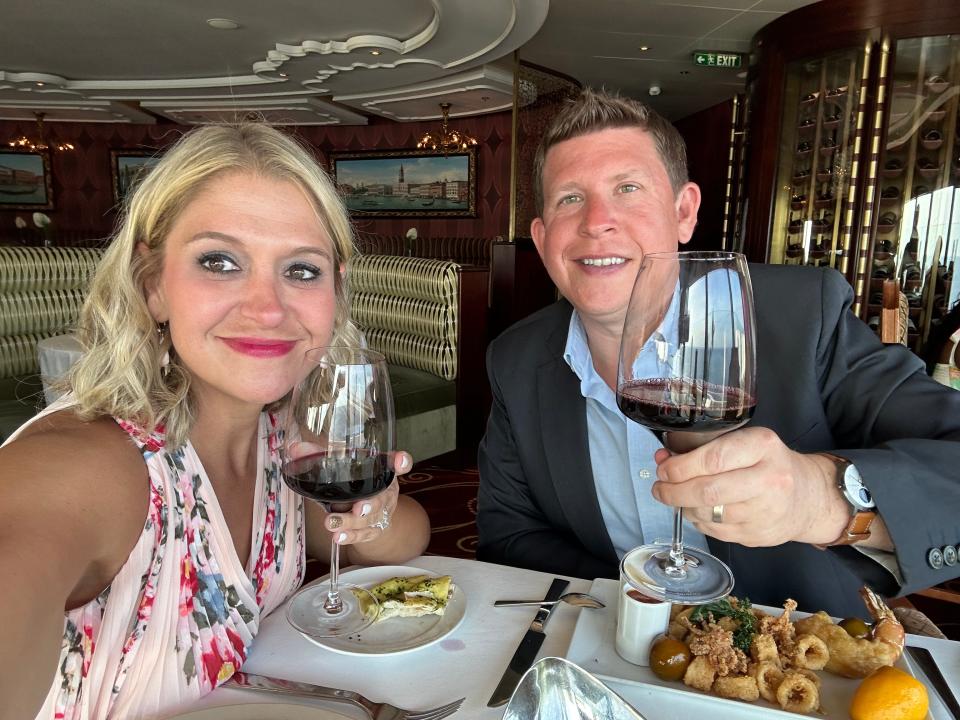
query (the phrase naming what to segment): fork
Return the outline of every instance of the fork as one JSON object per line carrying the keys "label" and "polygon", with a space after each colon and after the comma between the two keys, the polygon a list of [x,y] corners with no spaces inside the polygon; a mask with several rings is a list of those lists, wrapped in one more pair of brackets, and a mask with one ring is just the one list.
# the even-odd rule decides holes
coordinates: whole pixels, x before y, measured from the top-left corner
{"label": "fork", "polygon": [[345,690],[242,672],[237,672],[226,683],[240,688],[313,698],[322,698],[338,702],[350,703],[363,709],[372,720],[443,720],[458,711],[465,699],[460,699],[432,709],[417,711],[403,709],[387,703],[375,702],[354,691]]}

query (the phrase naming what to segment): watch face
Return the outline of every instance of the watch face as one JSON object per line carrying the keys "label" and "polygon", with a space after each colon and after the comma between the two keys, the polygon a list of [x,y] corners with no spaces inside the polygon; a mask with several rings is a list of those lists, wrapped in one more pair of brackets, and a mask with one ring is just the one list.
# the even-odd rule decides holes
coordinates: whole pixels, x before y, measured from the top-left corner
{"label": "watch face", "polygon": [[846,468],[843,481],[845,489],[845,493],[849,501],[859,509],[871,509],[875,508],[875,504],[869,491],[862,483],[859,472],[851,465]]}

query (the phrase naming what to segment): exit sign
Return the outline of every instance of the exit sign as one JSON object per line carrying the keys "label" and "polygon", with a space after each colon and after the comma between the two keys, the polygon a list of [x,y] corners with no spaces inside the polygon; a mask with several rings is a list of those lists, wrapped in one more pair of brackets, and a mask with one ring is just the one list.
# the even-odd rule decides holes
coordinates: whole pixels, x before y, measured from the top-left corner
{"label": "exit sign", "polygon": [[693,53],[695,64],[699,66],[726,68],[740,68],[742,65],[742,55],[737,53],[706,52],[702,51],[698,51]]}

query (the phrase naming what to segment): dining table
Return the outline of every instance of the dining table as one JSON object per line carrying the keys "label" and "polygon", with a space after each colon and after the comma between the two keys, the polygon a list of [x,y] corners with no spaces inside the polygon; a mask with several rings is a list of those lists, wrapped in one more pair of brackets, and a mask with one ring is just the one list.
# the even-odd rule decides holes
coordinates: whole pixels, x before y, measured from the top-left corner
{"label": "dining table", "polygon": [[[427,709],[465,698],[454,718],[489,720],[503,718],[504,708],[486,705],[537,611],[537,607],[494,607],[495,599],[542,599],[556,575],[460,558],[425,555],[406,563],[409,567],[451,577],[467,603],[462,621],[448,634],[427,645],[395,654],[348,654],[327,648],[303,636],[288,623],[283,606],[264,619],[242,671],[250,673],[356,691],[375,701],[386,701],[403,708]],[[546,636],[537,657],[567,657],[576,628],[578,649],[570,659],[589,671],[614,667],[619,661],[601,630],[616,621],[616,601],[601,609],[579,608],[561,602],[556,606],[545,629]],[[682,685],[672,694],[636,683],[619,684],[605,680],[649,720],[671,720],[684,717],[705,698],[697,693],[685,693]],[[219,688],[196,704],[197,709],[253,703],[288,703],[314,706],[358,720],[367,717],[359,708],[329,701],[276,695],[226,685]],[[909,635],[908,644],[928,647],[953,691],[960,696],[960,642]],[[565,577],[570,582],[565,592],[603,591],[604,598],[616,598],[616,582]],[[779,717],[782,711],[737,703],[744,711],[728,717]],[[931,704],[931,720],[952,719],[937,703]],[[589,617],[577,627],[581,613],[598,613]],[[349,580],[350,567],[342,571]],[[729,716],[722,712],[708,716]]]}

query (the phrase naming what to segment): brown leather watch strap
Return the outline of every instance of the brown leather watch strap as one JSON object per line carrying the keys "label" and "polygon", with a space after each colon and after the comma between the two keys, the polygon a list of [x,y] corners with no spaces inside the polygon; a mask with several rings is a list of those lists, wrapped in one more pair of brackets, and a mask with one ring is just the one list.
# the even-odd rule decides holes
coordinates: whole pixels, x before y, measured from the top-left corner
{"label": "brown leather watch strap", "polygon": [[[816,544],[817,549],[825,549],[832,546],[849,545],[864,541],[870,537],[870,528],[877,515],[876,511],[858,510],[852,514],[850,520],[838,538],[832,542],[824,545]],[[845,502],[849,502],[843,494],[842,486],[845,470],[850,461],[844,458],[828,453],[820,453],[824,456],[834,461],[837,471],[837,485]]]}

